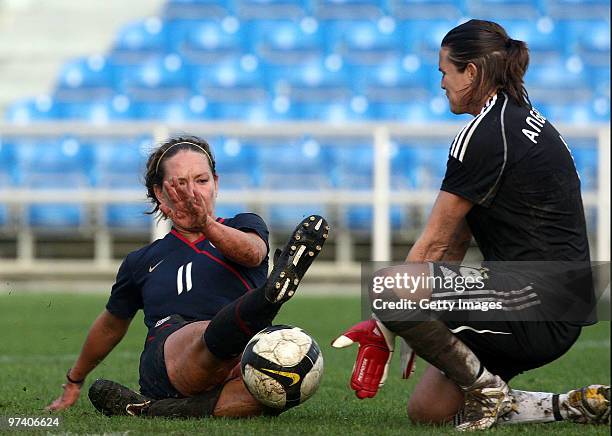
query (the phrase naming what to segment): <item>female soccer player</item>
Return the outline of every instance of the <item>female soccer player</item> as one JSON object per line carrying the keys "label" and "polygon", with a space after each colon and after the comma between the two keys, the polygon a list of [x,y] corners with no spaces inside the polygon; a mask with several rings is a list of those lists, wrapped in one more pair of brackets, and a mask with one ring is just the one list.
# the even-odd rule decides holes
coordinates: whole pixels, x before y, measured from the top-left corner
{"label": "female soccer player", "polygon": [[71,406],[77,399],[86,376],[105,358],[124,336],[135,313],[142,308],[148,332],[140,361],[140,381],[141,395],[111,381],[99,380],[92,385],[89,395],[96,408],[107,414],[162,416],[224,416],[241,417],[262,414],[263,408],[247,391],[241,379],[238,362],[242,350],[253,335],[270,324],[283,303],[291,297],[328,236],[329,226],[320,216],[309,216],[298,225],[283,250],[277,253],[273,270],[268,278],[268,230],[263,220],[255,214],[243,213],[228,219],[215,217],[215,204],[219,181],[212,152],[207,142],[196,137],[170,139],[151,154],[147,163],[145,178],[147,195],[154,205],[152,213],[159,212],[173,222],[172,230],[165,237],[129,254],[122,263],[106,307],[93,323],[77,360],[67,373],[63,394],[48,406],[48,410],[60,410]]}
{"label": "female soccer player", "polygon": [[[351,384],[360,398],[373,397],[384,378],[395,334],[399,335],[429,364],[409,401],[408,412],[413,422],[442,423],[456,418],[459,430],[485,429],[499,422],[543,422],[566,419],[577,422],[604,423],[610,419],[609,386],[595,385],[560,395],[509,390],[507,382],[521,372],[547,364],[564,354],[577,339],[588,319],[560,319],[559,305],[566,301],[589,301],[591,291],[587,276],[564,295],[562,287],[567,284],[553,275],[547,277],[548,283],[525,281],[538,277],[536,261],[563,262],[567,265],[589,264],[589,249],[579,181],[570,151],[561,135],[530,103],[522,81],[530,61],[526,42],[511,39],[500,25],[489,21],[471,20],[453,29],[444,37],[439,54],[439,69],[442,74],[441,84],[454,114],[470,114],[475,116],[456,136],[450,148],[445,177],[425,228],[405,260],[418,263],[399,268],[415,277],[462,278],[467,274],[484,280],[484,288],[462,294],[426,285],[401,296],[415,302],[475,298],[498,302],[506,309],[489,316],[489,322],[475,321],[470,312],[466,320],[425,310],[420,319],[395,319],[387,313],[374,311],[380,320],[373,319],[356,325],[335,341],[333,346],[344,347],[358,341],[360,349]],[[477,270],[435,262],[440,261],[461,262],[473,235],[490,270]],[[525,271],[505,272],[501,261],[524,261]],[[560,262],[555,274],[561,278],[565,272]]]}

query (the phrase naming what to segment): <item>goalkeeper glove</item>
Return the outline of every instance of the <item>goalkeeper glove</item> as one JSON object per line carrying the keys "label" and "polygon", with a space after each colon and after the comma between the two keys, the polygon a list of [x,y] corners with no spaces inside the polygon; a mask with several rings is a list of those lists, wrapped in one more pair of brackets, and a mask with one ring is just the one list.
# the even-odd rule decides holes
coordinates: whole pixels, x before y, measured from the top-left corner
{"label": "goalkeeper glove", "polygon": [[357,397],[361,399],[374,397],[387,378],[388,366],[394,350],[395,334],[389,330],[379,321],[375,319],[369,319],[353,326],[331,343],[334,348],[345,348],[356,342],[360,345],[351,379],[350,386],[356,393]]}

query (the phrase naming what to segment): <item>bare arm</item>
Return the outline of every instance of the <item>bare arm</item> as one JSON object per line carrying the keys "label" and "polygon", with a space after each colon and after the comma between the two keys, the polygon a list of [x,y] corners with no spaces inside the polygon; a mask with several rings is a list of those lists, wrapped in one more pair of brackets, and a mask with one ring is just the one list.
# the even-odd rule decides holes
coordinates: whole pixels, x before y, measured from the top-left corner
{"label": "bare arm", "polygon": [[263,239],[255,233],[246,232],[226,226],[213,220],[209,220],[204,232],[209,240],[228,258],[235,262],[248,267],[254,267],[260,265],[267,253],[267,247]]}
{"label": "bare arm", "polygon": [[257,234],[246,232],[226,226],[214,220],[209,214],[210,209],[202,195],[181,185],[173,178],[172,182],[164,181],[164,187],[172,204],[161,204],[160,209],[167,216],[171,218],[177,228],[181,228],[188,231],[205,235],[225,256],[235,262],[248,267],[254,267],[260,265],[267,255],[267,247],[264,241]]}
{"label": "bare arm", "polygon": [[444,191],[440,191],[423,232],[411,249],[405,262],[437,261],[442,260],[455,260],[462,259],[469,244],[468,234],[469,230],[465,221],[465,217],[474,204],[459,196]]}
{"label": "bare arm", "polygon": [[[127,331],[131,320],[124,320],[119,318],[104,310],[96,319],[93,323],[90,329],[77,360],[68,375],[73,380],[84,380],[89,373],[100,363],[121,340]],[[48,406],[46,410],[61,410],[69,407],[77,401],[80,391],[81,384],[67,382],[64,386],[64,393]]]}
{"label": "bare arm", "polygon": [[472,234],[465,219],[463,219],[455,236],[442,260],[452,262],[461,262],[463,260],[472,240]]}

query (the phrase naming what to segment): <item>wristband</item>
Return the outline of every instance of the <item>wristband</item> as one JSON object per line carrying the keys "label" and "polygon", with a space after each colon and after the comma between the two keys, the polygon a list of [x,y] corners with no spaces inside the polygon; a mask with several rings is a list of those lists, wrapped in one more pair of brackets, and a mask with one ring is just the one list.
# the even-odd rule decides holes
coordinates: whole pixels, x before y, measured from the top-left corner
{"label": "wristband", "polygon": [[66,378],[69,383],[79,385],[79,386],[83,385],[85,379],[79,380],[75,380],[70,377],[70,375],[69,375],[72,368],[69,368],[66,374]]}

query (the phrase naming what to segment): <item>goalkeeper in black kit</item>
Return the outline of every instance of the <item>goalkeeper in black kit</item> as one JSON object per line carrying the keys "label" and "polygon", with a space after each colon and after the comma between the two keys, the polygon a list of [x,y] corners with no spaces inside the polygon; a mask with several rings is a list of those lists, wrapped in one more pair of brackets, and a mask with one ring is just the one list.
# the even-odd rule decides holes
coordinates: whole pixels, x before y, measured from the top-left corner
{"label": "goalkeeper in black kit", "polygon": [[[451,311],[421,311],[420,316],[397,318],[374,306],[374,317],[349,329],[332,344],[339,349],[357,342],[360,347],[351,383],[359,398],[373,397],[385,379],[396,335],[404,339],[414,352],[429,364],[408,402],[408,414],[413,422],[439,424],[453,421],[459,431],[485,429],[496,424],[563,421],[606,425],[610,419],[610,388],[606,385],[592,385],[563,394],[514,390],[507,385],[514,376],[547,364],[565,354],[579,337],[582,326],[594,323],[592,317],[559,317],[579,301],[594,301],[588,243],[579,179],[569,148],[557,129],[530,103],[523,81],[530,57],[525,42],[510,38],[502,27],[490,21],[471,20],[451,30],[442,41],[439,58],[442,85],[454,114],[471,114],[475,117],[459,132],[450,146],[446,174],[425,228],[407,256],[406,265],[385,269],[381,274],[388,277],[400,272],[432,278],[410,292],[395,291],[394,296],[416,302],[452,299],[453,290],[439,288],[435,278],[472,276],[480,279],[485,286],[477,291],[466,291],[459,294],[463,304],[477,298],[501,303],[503,309],[461,318]],[[462,261],[473,236],[485,258],[481,269],[451,263]],[[528,266],[518,270],[507,265]],[[573,281],[577,269],[581,280]]]}

